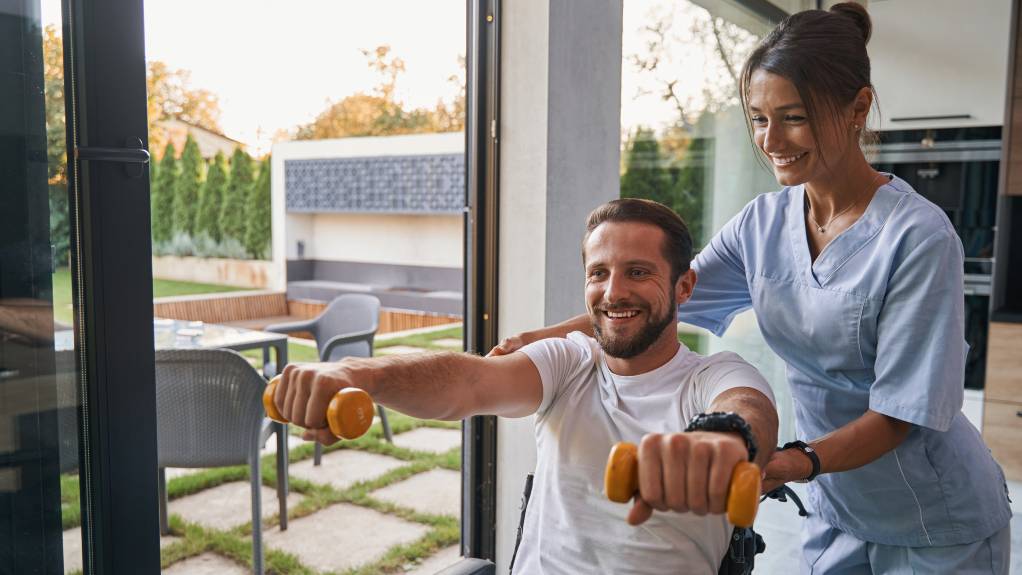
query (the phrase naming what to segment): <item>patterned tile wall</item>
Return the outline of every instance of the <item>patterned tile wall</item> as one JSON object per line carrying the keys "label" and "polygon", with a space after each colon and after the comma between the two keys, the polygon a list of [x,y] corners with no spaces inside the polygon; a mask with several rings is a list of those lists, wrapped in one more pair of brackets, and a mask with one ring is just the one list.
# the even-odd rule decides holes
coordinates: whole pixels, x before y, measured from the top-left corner
{"label": "patterned tile wall", "polygon": [[465,203],[465,167],[463,154],[438,154],[434,155],[365,157],[318,159],[293,159],[284,161],[286,197],[287,212],[431,213],[460,213]]}

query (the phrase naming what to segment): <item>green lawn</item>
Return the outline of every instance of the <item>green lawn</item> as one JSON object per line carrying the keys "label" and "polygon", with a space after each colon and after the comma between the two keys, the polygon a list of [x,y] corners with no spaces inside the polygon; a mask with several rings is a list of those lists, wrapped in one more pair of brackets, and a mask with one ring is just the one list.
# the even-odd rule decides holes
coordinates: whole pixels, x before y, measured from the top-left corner
{"label": "green lawn", "polygon": [[[168,280],[153,279],[153,297],[161,297],[237,291],[244,289],[239,287]],[[69,268],[60,268],[52,275],[54,315],[56,320],[68,324],[72,323],[73,317],[71,276]]]}

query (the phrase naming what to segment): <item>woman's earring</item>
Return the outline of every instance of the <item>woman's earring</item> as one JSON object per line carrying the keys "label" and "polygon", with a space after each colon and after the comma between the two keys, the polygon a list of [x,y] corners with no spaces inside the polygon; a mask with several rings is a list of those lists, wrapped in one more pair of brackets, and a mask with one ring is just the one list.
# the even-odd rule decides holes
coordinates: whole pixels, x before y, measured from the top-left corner
{"label": "woman's earring", "polygon": [[861,127],[861,126],[857,124],[853,124],[853,127],[855,131],[859,131]]}

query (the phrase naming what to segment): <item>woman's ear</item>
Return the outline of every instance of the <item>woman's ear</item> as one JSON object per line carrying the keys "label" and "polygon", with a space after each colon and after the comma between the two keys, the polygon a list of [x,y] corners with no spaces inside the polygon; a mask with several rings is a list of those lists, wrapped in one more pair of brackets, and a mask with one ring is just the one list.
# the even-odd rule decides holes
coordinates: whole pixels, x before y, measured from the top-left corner
{"label": "woman's ear", "polygon": [[864,128],[873,102],[873,93],[871,87],[867,86],[860,89],[853,101],[852,110],[853,124],[858,126],[860,129]]}
{"label": "woman's ear", "polygon": [[680,305],[686,302],[690,297],[693,291],[697,281],[697,276],[695,271],[690,268],[678,278],[675,286],[676,298],[676,305]]}

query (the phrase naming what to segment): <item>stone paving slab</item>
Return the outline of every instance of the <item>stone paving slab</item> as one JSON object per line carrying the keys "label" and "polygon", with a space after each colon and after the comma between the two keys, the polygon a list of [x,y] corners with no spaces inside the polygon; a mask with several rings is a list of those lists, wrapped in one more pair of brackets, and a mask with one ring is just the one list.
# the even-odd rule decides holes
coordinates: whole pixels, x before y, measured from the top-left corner
{"label": "stone paving slab", "polygon": [[441,339],[436,339],[431,342],[434,345],[450,348],[462,349],[464,344],[463,339],[451,338],[439,338]]}
{"label": "stone paving slab", "polygon": [[252,572],[247,566],[239,564],[214,553],[207,552],[173,564],[162,571],[162,575],[246,575]]}
{"label": "stone paving slab", "polygon": [[461,559],[460,547],[457,544],[439,551],[416,565],[411,565],[405,566],[405,575],[433,575],[455,563]]}
{"label": "stone paving slab", "polygon": [[435,469],[415,475],[408,479],[371,492],[372,497],[416,510],[420,512],[458,517],[461,511],[461,473],[446,469]]}
{"label": "stone paving slab", "polygon": [[425,352],[426,350],[422,348],[404,345],[393,345],[375,350],[375,355],[388,355],[405,354]]}
{"label": "stone paving slab", "polygon": [[329,484],[337,489],[342,490],[360,481],[369,480],[380,476],[393,469],[403,466],[405,462],[391,457],[350,449],[344,449],[324,454],[320,466],[314,466],[312,457],[293,464],[289,466],[289,475],[320,484]]}
{"label": "stone paving slab", "polygon": [[[67,573],[77,570],[83,570],[83,553],[81,527],[77,527],[63,531],[63,543],[62,541],[63,552],[64,572]],[[161,536],[160,541],[160,547],[162,550],[166,546],[181,540],[181,537],[171,536]]]}
{"label": "stone paving slab", "polygon": [[[238,481],[224,484],[181,498],[169,502],[169,513],[178,515],[187,521],[198,523],[208,528],[229,529],[250,521],[252,516],[250,483],[246,481]],[[261,486],[262,517],[266,519],[278,513],[279,507],[275,488]],[[289,510],[299,503],[303,496],[291,490],[287,498],[287,503]]]}
{"label": "stone paving slab", "polygon": [[[276,454],[277,440],[276,435],[272,435],[267,440],[265,445],[261,450],[262,454]],[[290,450],[307,442],[299,436],[292,435],[288,435],[288,449]]]}
{"label": "stone paving slab", "polygon": [[272,530],[263,534],[266,546],[293,554],[305,565],[320,571],[340,571],[382,558],[388,549],[396,545],[411,543],[428,533],[429,527],[355,505],[340,503],[304,517],[291,520],[286,531]]}
{"label": "stone paving slab", "polygon": [[394,436],[394,444],[401,447],[417,451],[421,451],[439,454],[455,448],[460,448],[462,443],[462,430],[422,427]]}

